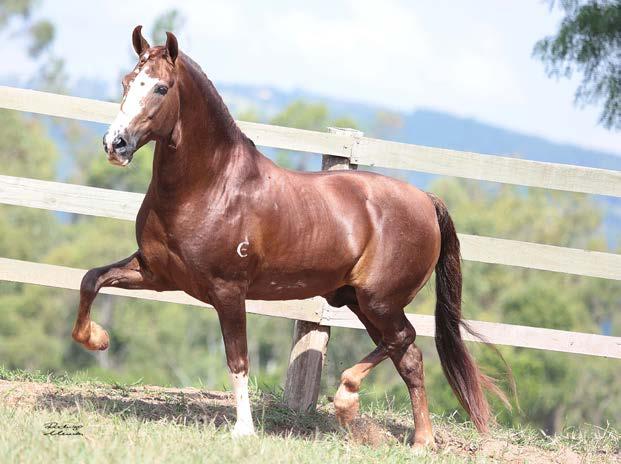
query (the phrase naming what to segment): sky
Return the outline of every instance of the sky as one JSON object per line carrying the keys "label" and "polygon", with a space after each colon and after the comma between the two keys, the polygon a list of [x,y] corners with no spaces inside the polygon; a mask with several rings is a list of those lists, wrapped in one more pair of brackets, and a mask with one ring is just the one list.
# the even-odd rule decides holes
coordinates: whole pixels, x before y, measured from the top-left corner
{"label": "sky", "polygon": [[[130,69],[131,31],[136,24],[143,24],[147,34],[157,15],[171,8],[178,8],[186,18],[185,29],[177,34],[180,48],[197,61],[213,81],[271,86],[284,90],[301,89],[338,99],[376,104],[395,110],[412,111],[421,108],[442,111],[548,139],[607,151],[621,156],[621,132],[612,132],[597,125],[599,106],[578,107],[574,105],[574,92],[579,82],[578,75],[571,80],[548,78],[542,63],[531,56],[533,45],[538,39],[556,32],[562,15],[540,0],[471,0],[467,2],[427,0],[315,0],[311,2],[276,0],[177,1],[161,0],[109,0],[104,2],[43,0],[39,15],[51,19],[57,27],[56,52],[66,59],[71,78],[92,77],[106,80],[116,90],[121,69]],[[32,69],[20,46],[6,51],[0,75],[18,75]]]}

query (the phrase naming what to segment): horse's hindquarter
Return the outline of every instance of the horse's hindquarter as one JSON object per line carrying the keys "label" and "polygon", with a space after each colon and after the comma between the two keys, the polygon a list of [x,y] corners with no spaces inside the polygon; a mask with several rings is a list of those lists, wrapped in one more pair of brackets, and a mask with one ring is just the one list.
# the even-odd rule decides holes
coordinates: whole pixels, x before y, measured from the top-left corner
{"label": "horse's hindquarter", "polygon": [[435,208],[428,195],[413,186],[389,177],[368,173],[364,173],[368,183],[366,209],[369,214],[373,235],[351,273],[350,285],[377,295],[402,294],[404,305],[411,300],[432,274],[439,256],[441,241]]}
{"label": "horse's hindquarter", "polygon": [[363,286],[386,284],[379,279],[398,278],[402,272],[408,283],[396,282],[397,286],[417,286],[421,280],[426,280],[435,264],[439,250],[439,236],[434,208],[427,195],[411,186],[387,177],[364,172],[294,173],[286,171],[288,176],[270,198],[274,203],[265,218],[266,228],[262,231],[261,252],[261,267],[250,288],[249,297],[265,299],[303,298],[327,293],[343,285]]}

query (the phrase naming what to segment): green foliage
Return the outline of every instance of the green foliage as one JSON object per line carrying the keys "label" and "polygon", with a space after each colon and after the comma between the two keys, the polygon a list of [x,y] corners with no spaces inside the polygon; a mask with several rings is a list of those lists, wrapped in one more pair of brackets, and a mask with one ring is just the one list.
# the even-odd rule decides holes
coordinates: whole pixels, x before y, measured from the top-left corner
{"label": "green foliage", "polygon": [[28,48],[28,52],[31,57],[35,58],[41,55],[41,53],[49,47],[53,41],[55,34],[54,26],[51,22],[45,19],[33,20],[32,15],[35,9],[39,6],[40,2],[36,0],[0,0],[0,30],[8,28],[11,24],[11,19],[17,19],[22,27],[17,29],[17,33],[25,35],[29,43]]}
{"label": "green foliage", "polygon": [[[326,131],[328,127],[340,127],[356,129],[357,125],[353,119],[346,117],[331,118],[327,106],[322,103],[309,103],[302,100],[297,100],[291,103],[269,121],[270,124],[309,130]],[[277,153],[276,161],[280,166],[291,169],[307,170],[308,164],[308,154],[304,153],[296,156],[290,151],[279,150]]]}
{"label": "green foliage", "polygon": [[152,38],[152,44],[164,44],[166,41],[166,31],[177,33],[183,29],[186,19],[178,9],[173,8],[159,15],[156,19],[153,27]]}
{"label": "green foliage", "polygon": [[30,14],[36,2],[36,0],[0,0],[0,29],[6,27],[12,17],[18,16],[16,17],[27,18]]}
{"label": "green foliage", "polygon": [[55,36],[55,27],[48,19],[33,19],[33,13],[40,5],[40,1],[34,0],[0,0],[0,32],[7,31],[12,35],[18,35],[26,38],[28,56],[39,61],[39,68],[29,82],[29,86],[44,90],[60,93],[65,93],[65,85],[67,78],[64,68],[64,60],[54,54],[51,49]]}
{"label": "green foliage", "polygon": [[560,6],[566,14],[556,35],[544,38],[535,44],[534,55],[539,57],[545,63],[549,75],[569,77],[576,71],[582,73],[582,81],[575,94],[576,103],[594,104],[603,101],[603,109],[600,116],[600,121],[606,128],[621,129],[621,33],[621,3],[617,0],[561,0]]}
{"label": "green foliage", "polygon": [[308,103],[301,100],[298,100],[291,103],[270,121],[271,124],[311,130],[325,130],[325,125],[328,120],[328,108],[323,104]]}
{"label": "green foliage", "polygon": [[47,135],[46,129],[39,120],[27,117],[24,113],[8,110],[0,110],[0,143],[2,148],[0,152],[0,162],[3,174],[8,175],[50,179],[54,177],[57,154],[56,147]]}
{"label": "green foliage", "polygon": [[355,129],[359,126],[352,118],[346,117],[331,118],[329,114],[328,107],[322,103],[309,103],[302,100],[296,100],[290,104],[270,120],[270,124],[310,130],[324,131],[329,127],[342,127]]}
{"label": "green foliage", "polygon": [[[153,146],[150,144],[143,147],[135,153],[132,163],[128,165],[126,169],[112,169],[102,149],[95,145],[96,150],[86,150],[80,153],[77,162],[77,166],[75,174],[75,181],[85,185],[97,186],[98,187],[143,193],[147,190],[151,177],[151,170],[153,158]],[[93,143],[89,146],[93,147]]]}
{"label": "green foliage", "polygon": [[237,119],[247,122],[260,122],[261,118],[259,113],[256,108],[252,107],[248,107],[240,112],[236,115]]}
{"label": "green foliage", "polygon": [[29,31],[32,41],[28,51],[31,56],[36,57],[40,55],[53,41],[55,36],[55,32],[53,24],[46,20],[40,20],[30,26]]}
{"label": "green foliage", "polygon": [[[53,180],[55,174],[56,148],[46,135],[43,125],[37,120],[18,112],[0,110],[0,165],[2,165],[2,174]],[[51,246],[59,227],[51,212],[1,205],[0,210],[0,256],[27,259],[39,256]]]}

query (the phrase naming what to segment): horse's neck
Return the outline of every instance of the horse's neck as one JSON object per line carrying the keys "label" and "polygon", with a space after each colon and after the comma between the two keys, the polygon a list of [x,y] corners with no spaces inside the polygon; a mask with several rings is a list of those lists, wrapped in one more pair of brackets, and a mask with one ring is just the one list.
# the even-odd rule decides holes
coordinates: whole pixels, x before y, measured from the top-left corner
{"label": "horse's neck", "polygon": [[[231,170],[231,164],[242,166],[253,162],[252,152],[244,148],[245,142],[243,136],[224,108],[216,91],[211,84],[201,81],[206,78],[185,64],[183,75],[180,79],[180,112],[178,124],[170,140],[157,142],[153,167],[152,187],[170,194],[189,192],[197,185],[201,188],[215,182],[224,175],[234,175],[236,170]],[[249,169],[240,169],[239,174],[244,175]]]}

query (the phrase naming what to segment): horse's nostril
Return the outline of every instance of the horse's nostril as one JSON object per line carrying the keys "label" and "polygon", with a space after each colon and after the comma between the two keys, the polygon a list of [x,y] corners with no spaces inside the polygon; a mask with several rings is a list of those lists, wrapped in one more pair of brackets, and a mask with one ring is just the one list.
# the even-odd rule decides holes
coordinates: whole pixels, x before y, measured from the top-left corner
{"label": "horse's nostril", "polygon": [[113,148],[117,150],[126,146],[127,145],[125,140],[122,137],[118,136],[113,140],[112,144]]}

